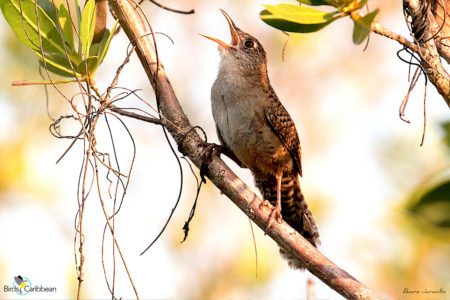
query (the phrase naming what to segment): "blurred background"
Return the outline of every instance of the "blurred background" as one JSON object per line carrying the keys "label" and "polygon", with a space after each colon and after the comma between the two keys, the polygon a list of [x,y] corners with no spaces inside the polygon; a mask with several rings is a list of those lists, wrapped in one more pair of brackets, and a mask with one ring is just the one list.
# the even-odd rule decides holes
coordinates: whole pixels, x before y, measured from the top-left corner
{"label": "blurred background", "polygon": [[[423,125],[423,75],[412,94],[406,112],[407,124],[399,119],[398,109],[408,89],[408,66],[397,58],[396,53],[401,47],[396,42],[372,34],[367,50],[352,43],[350,20],[342,19],[315,34],[291,34],[283,63],[281,55],[286,36],[262,22],[258,16],[263,4],[292,3],[296,1],[242,1],[172,0],[163,2],[168,6],[186,10],[195,8],[195,15],[182,15],[169,12],[147,2],[143,6],[155,31],[169,35],[175,44],[161,34],[157,36],[160,57],[181,103],[192,124],[201,126],[207,133],[209,141],[217,142],[210,106],[210,89],[216,76],[219,59],[217,45],[198,35],[202,33],[230,41],[228,26],[218,8],[226,10],[239,27],[257,37],[267,51],[269,74],[273,87],[293,118],[299,131],[303,152],[303,192],[318,222],[322,243],[320,250],[333,261],[386,299],[448,299],[450,290],[449,190],[438,190],[446,201],[433,205],[422,205],[423,195],[450,178],[449,121],[448,107],[429,82],[427,92],[427,122],[425,144],[420,147]],[[160,231],[176,201],[180,183],[179,168],[159,126],[121,117],[134,137],[137,153],[129,187],[122,207],[115,221],[116,235],[141,299],[305,299],[308,278],[314,279],[316,299],[343,299],[310,273],[291,270],[278,254],[278,246],[254,225],[258,257],[258,273],[255,277],[255,252],[248,218],[209,182],[202,188],[187,240],[183,244],[183,227],[193,203],[196,190],[195,180],[184,160],[183,194],[173,219],[160,239],[146,254],[138,256]],[[77,143],[59,163],[55,164],[72,140],[56,139],[49,132],[50,118],[71,113],[67,102],[49,87],[48,106],[43,86],[12,87],[10,82],[23,79],[40,80],[37,57],[16,38],[2,16],[0,22],[0,148],[0,285],[12,285],[14,275],[26,276],[34,285],[55,286],[57,293],[29,294],[23,298],[73,299],[76,295],[77,277],[74,256],[74,221],[77,210],[77,184],[82,161],[82,143]],[[86,202],[83,222],[85,239],[85,259],[83,293],[85,299],[110,299],[101,264],[101,242],[105,220],[98,196],[93,192]],[[101,92],[106,89],[126,55],[128,41],[122,31],[112,42],[110,52],[95,78]],[[140,95],[155,106],[154,95],[138,59],[134,56],[121,74],[119,86],[139,90]],[[371,8],[380,7],[379,22],[397,33],[409,36],[403,17],[401,1],[371,1]],[[120,163],[128,166],[132,157],[132,144],[120,122],[111,119]],[[133,298],[134,294],[121,261],[116,260],[116,290],[117,297]],[[99,150],[111,151],[106,128],[102,122],[96,132]],[[111,238],[106,236],[105,261],[108,276],[112,275]],[[130,97],[117,104],[124,107],[141,107],[152,112],[136,98]],[[251,174],[227,160],[234,171],[253,187]],[[78,129],[75,122],[63,122],[60,129],[67,134],[76,134]],[[406,294],[405,290],[446,290],[444,294]],[[77,92],[76,85],[60,86],[67,96]],[[0,299],[18,299],[16,293],[6,293],[1,288]]]}

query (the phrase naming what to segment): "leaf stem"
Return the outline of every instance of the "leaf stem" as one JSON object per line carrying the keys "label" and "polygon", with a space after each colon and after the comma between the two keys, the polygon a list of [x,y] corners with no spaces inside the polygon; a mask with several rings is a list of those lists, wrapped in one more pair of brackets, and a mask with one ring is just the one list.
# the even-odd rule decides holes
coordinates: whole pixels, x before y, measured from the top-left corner
{"label": "leaf stem", "polygon": [[21,80],[12,82],[11,86],[19,86],[38,85],[57,84],[61,84],[77,82],[79,81],[82,82],[87,82],[87,78],[82,78],[78,80],[77,79],[57,80],[49,81],[51,80],[43,80],[35,81]]}

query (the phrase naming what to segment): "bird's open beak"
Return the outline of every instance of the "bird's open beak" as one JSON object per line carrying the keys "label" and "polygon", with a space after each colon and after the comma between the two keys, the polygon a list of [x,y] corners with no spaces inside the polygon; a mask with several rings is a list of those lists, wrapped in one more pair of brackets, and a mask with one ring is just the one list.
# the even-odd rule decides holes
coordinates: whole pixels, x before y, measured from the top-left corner
{"label": "bird's open beak", "polygon": [[224,10],[220,9],[220,10],[225,17],[227,21],[229,26],[232,39],[230,44],[228,44],[224,42],[219,39],[201,34],[200,35],[213,41],[217,43],[221,46],[227,48],[229,48],[237,46],[239,41],[239,38],[236,31],[237,28],[232,20]]}

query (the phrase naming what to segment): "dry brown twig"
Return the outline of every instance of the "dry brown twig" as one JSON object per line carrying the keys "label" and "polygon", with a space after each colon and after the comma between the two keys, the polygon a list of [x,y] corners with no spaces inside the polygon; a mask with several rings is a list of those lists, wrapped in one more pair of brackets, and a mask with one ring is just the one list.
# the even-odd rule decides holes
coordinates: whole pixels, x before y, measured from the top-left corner
{"label": "dry brown twig", "polygon": [[[183,14],[194,14],[195,12],[194,8],[187,11],[172,8],[166,7],[168,6],[163,5],[158,2],[154,0],[148,0],[152,3],[159,7],[172,12]],[[142,0],[138,3],[140,4],[144,1]]]}
{"label": "dry brown twig", "polygon": [[[55,89],[69,104],[74,114],[73,116],[67,116],[79,122],[80,130],[78,134],[73,136],[69,136],[61,134],[58,124],[64,116],[57,118],[50,127],[54,129],[53,134],[60,138],[68,138],[74,140],[58,161],[64,156],[77,140],[83,140],[83,156],[82,167],[80,171],[77,195],[78,203],[78,208],[75,219],[75,231],[74,246],[75,260],[78,278],[77,299],[80,299],[82,294],[82,286],[84,274],[83,270],[85,265],[84,246],[85,241],[83,231],[84,231],[83,222],[85,203],[95,183],[97,183],[97,188],[98,194],[104,213],[107,225],[111,232],[113,243],[112,251],[113,253],[113,277],[111,293],[114,299],[115,269],[115,250],[117,249],[137,298],[138,294],[114,233],[114,229],[116,209],[116,200],[118,197],[117,188],[123,177],[127,182],[124,187],[123,196],[129,181],[129,177],[132,167],[129,168],[129,173],[125,174],[111,165],[110,156],[108,153],[103,153],[97,150],[97,143],[95,135],[95,129],[99,119],[109,104],[105,100],[98,91],[90,77],[83,79],[76,77],[72,81],[78,83],[79,93],[69,98],[57,87],[48,70],[45,59],[43,61],[45,74],[50,83]],[[107,176],[111,171],[116,178],[116,191],[114,197],[113,215],[111,216],[107,213],[103,199],[99,176],[100,165],[99,162],[107,171]],[[37,15],[38,10],[35,1],[35,7],[39,40],[39,45],[35,46],[40,49],[41,54],[44,58],[46,54],[43,49],[40,32],[39,19]],[[74,75],[75,75],[75,70],[71,63],[65,44],[63,45],[66,57],[70,64]],[[114,112],[130,115],[130,113],[122,110],[114,106],[111,106]],[[155,123],[154,118],[143,116],[140,118],[144,121]],[[82,105],[80,106],[76,103],[77,96],[81,96]],[[58,27],[60,36],[64,36],[59,25]],[[103,247],[102,249],[102,262],[103,260]],[[19,82],[20,86],[25,83]],[[54,13],[58,14],[57,9]],[[137,113],[132,116],[136,117]],[[132,160],[134,163],[134,155]],[[111,183],[113,182],[107,178]]]}
{"label": "dry brown twig", "polygon": [[[104,241],[105,235],[103,235],[101,256],[107,285],[113,299],[115,300],[116,250],[125,269],[136,296],[139,300],[138,292],[134,284],[115,234],[115,217],[120,208],[127,189],[135,157],[135,151],[131,160],[131,164],[128,169],[122,172],[118,161],[113,137],[107,116],[110,115],[120,122],[130,136],[134,151],[135,147],[133,137],[123,121],[119,118],[117,114],[135,118],[143,121],[161,125],[161,121],[143,110],[143,115],[119,108],[112,104],[120,100],[117,96],[111,97],[111,91],[116,86],[119,75],[133,50],[129,51],[124,63],[119,67],[111,85],[103,95],[96,87],[91,75],[89,74],[84,78],[77,77],[65,44],[62,44],[66,58],[73,72],[74,78],[66,81],[77,83],[79,92],[71,97],[66,96],[56,85],[62,81],[55,82],[47,66],[47,62],[43,58],[44,79],[49,81],[37,82],[18,81],[12,84],[20,86],[35,84],[50,84],[68,104],[72,111],[72,115],[62,116],[55,118],[49,117],[53,122],[50,126],[50,133],[58,138],[73,139],[64,154],[56,161],[59,162],[78,140],[83,142],[82,160],[79,176],[77,193],[78,209],[75,215],[74,226],[75,230],[74,245],[74,253],[78,284],[77,289],[77,299],[81,299],[84,275],[85,258],[84,254],[85,242],[83,219],[86,202],[95,185],[106,222],[105,229],[109,228],[112,239],[112,286],[106,275],[104,260]],[[98,149],[103,146],[97,145],[95,131],[100,119],[106,123],[110,133],[113,155]],[[78,134],[63,134],[60,127],[61,121],[70,118],[79,124]],[[35,15],[39,40],[36,44],[30,41],[44,58],[47,54],[43,49],[37,2],[35,1]],[[100,174],[104,174],[108,184],[107,192],[101,185]],[[141,98],[133,91],[129,91],[125,96],[134,95],[151,108],[151,105]],[[114,201],[112,206],[104,201],[104,194]],[[111,193],[113,182],[109,177],[111,175],[115,177],[115,192]],[[64,39],[61,25],[57,23],[58,32],[61,38]],[[22,14],[22,24],[27,35],[29,38],[24,18]],[[76,36],[80,39],[76,26],[72,23]],[[73,14],[66,0],[69,16]],[[58,9],[54,9],[58,20]],[[113,167],[111,158],[116,161]],[[120,204],[116,206],[118,199]],[[112,207],[112,213],[108,212]],[[53,6],[57,7],[52,0]]]}

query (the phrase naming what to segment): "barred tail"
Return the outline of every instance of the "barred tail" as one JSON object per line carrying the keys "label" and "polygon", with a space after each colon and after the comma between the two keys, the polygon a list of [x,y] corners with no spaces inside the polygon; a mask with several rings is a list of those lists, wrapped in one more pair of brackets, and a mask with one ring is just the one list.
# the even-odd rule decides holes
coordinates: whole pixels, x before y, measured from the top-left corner
{"label": "barred tail", "polygon": [[[282,179],[281,188],[281,213],[283,220],[287,222],[290,226],[298,232],[314,246],[317,247],[320,243],[319,234],[314,217],[307,204],[301,191],[298,176],[297,174],[285,174]],[[264,200],[268,200],[274,207],[276,203],[276,181],[275,177],[267,178],[263,178],[259,176],[255,176],[255,181],[256,185],[263,195]],[[296,258],[291,256],[285,249],[280,248],[280,253],[282,257],[288,261],[289,266],[295,269],[304,269],[302,262]]]}

